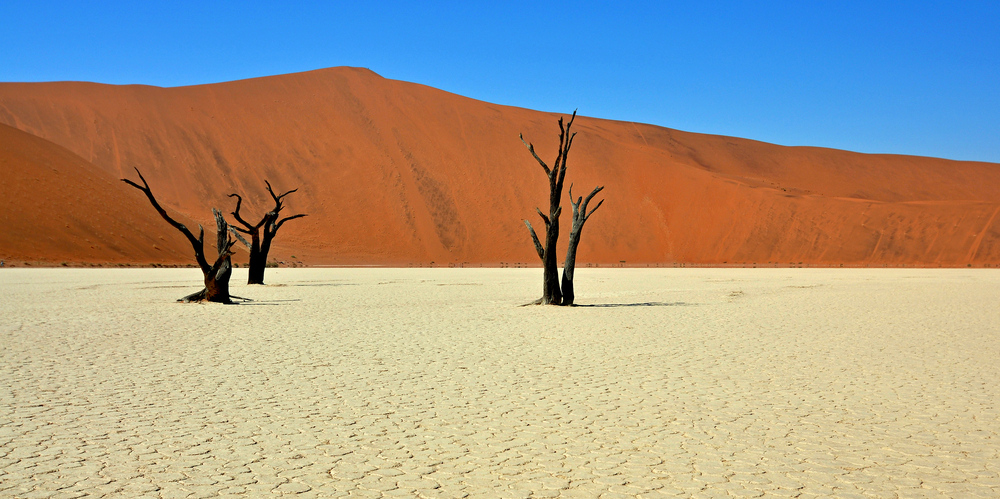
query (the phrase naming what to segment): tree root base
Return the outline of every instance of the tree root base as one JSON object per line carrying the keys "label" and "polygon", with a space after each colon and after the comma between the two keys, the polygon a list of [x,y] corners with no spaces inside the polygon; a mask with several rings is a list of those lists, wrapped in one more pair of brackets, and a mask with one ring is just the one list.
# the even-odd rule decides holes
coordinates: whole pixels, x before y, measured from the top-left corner
{"label": "tree root base", "polygon": [[237,304],[241,302],[252,302],[252,299],[231,295],[224,297],[206,297],[207,291],[204,287],[201,291],[185,296],[177,300],[177,302],[188,303],[197,303],[208,302],[226,304]]}
{"label": "tree root base", "polygon": [[542,305],[563,306],[576,306],[571,303],[545,303],[543,298],[539,298],[531,302],[523,304],[521,307],[524,307],[536,305]]}

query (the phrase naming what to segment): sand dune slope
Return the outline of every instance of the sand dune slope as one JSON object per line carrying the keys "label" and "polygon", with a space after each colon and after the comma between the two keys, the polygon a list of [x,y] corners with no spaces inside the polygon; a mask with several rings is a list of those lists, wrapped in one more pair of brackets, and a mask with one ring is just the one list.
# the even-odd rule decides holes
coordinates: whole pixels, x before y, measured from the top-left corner
{"label": "sand dune slope", "polygon": [[[0,84],[0,121],[60,145],[116,177],[139,165],[172,208],[206,223],[210,206],[233,207],[227,195],[238,191],[246,197],[248,216],[259,216],[270,207],[263,182],[267,178],[278,190],[301,189],[288,198],[288,211],[310,214],[283,227],[274,254],[281,259],[294,255],[308,263],[380,264],[537,262],[521,219],[537,219],[533,208],[547,204],[547,179],[517,138],[520,132],[550,161],[555,156],[557,115],[477,101],[416,84],[385,79],[363,68],[334,68],[303,73],[192,87],[167,88],[73,83]],[[955,265],[1000,263],[1000,165],[903,156],[869,155],[826,149],[777,146],[743,139],[688,133],[653,126],[580,117],[567,180],[582,195],[598,184],[605,185],[606,204],[587,225],[579,255],[582,262],[810,263]]]}
{"label": "sand dune slope", "polygon": [[[120,182],[105,171],[87,162],[64,148],[5,125],[0,125],[0,169],[3,173],[0,202],[0,258],[7,260],[45,261],[51,263],[69,262],[108,263],[193,263],[192,249],[186,239],[167,225],[150,206],[142,194]],[[181,218],[182,223],[192,223],[186,218]]]}

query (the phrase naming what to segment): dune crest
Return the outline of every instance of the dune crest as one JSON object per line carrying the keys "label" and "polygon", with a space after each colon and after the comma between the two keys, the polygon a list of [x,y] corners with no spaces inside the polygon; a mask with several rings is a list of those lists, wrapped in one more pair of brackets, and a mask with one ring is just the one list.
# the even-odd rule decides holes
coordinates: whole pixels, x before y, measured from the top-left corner
{"label": "dune crest", "polygon": [[[360,68],[333,68],[302,73],[190,87],[119,86],[74,82],[0,84],[0,121],[71,152],[112,180],[139,166],[164,205],[209,226],[212,205],[228,213],[235,203],[226,195],[239,191],[251,216],[268,208],[265,178],[279,190],[299,188],[288,209],[310,217],[289,223],[275,241],[274,258],[316,264],[377,264],[381,265],[539,262],[521,219],[536,219],[535,207],[547,205],[547,180],[518,138],[518,132],[534,143],[543,159],[555,154],[558,115],[482,102],[412,83],[390,80]],[[744,139],[689,133],[648,125],[579,117],[567,177],[581,193],[604,184],[605,207],[589,223],[579,251],[579,264],[646,263],[764,264],[981,265],[1000,263],[1000,165],[918,157],[861,154],[829,149],[778,146]],[[38,259],[74,259],[78,248],[38,242],[21,246],[22,233],[10,231],[0,245],[0,253],[33,255]],[[18,225],[55,224],[65,216],[54,204],[49,210],[19,212]],[[130,216],[157,220],[151,208],[144,206],[115,215],[133,226]],[[7,132],[0,135],[5,153],[23,146]],[[121,251],[139,264],[152,256],[135,248]],[[157,226],[149,235],[172,238],[170,227]],[[42,195],[30,185],[22,185],[24,200]]]}

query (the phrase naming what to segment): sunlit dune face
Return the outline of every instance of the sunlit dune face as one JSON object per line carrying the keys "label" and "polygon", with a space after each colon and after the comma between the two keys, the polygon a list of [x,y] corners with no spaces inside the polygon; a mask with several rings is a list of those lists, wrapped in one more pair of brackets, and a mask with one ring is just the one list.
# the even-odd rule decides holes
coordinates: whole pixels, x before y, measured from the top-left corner
{"label": "sunlit dune face", "polygon": [[[264,179],[280,190],[300,189],[286,200],[289,212],[310,214],[283,227],[271,255],[277,260],[310,264],[447,265],[539,264],[523,220],[540,223],[534,208],[548,206],[548,179],[517,137],[519,133],[534,144],[542,159],[554,160],[558,132],[556,115],[476,101],[424,86],[384,79],[364,69],[334,69],[210,85],[170,88],[72,83],[0,84],[1,121],[41,138],[45,143],[6,128],[0,136],[7,178],[1,187],[9,221],[0,250],[4,256],[49,261],[188,262],[187,242],[155,214],[139,193],[116,181],[139,166],[163,205],[210,228],[212,206],[228,214],[235,207],[231,192],[244,196],[244,213],[257,218],[270,207]],[[605,203],[587,225],[578,254],[578,265],[703,263],[733,265],[986,265],[1000,263],[1000,166],[903,156],[866,155],[819,148],[791,148],[727,137],[694,134],[645,125],[579,117],[566,180],[581,195],[602,184]],[[235,262],[246,262],[246,252],[237,252]]]}

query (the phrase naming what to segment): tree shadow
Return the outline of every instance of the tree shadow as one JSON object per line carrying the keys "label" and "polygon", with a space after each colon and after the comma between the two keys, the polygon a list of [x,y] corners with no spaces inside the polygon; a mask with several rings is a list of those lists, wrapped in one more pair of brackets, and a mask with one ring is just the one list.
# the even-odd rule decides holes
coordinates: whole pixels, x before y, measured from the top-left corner
{"label": "tree shadow", "polygon": [[360,284],[356,283],[349,283],[327,282],[305,282],[301,283],[292,283],[270,284],[264,286],[271,287],[326,287],[349,286],[356,286]]}
{"label": "tree shadow", "polygon": [[692,306],[693,304],[682,302],[638,302],[636,303],[616,303],[594,304],[575,304],[571,306],[578,307],[606,308],[629,307],[658,307],[681,306]]}
{"label": "tree shadow", "polygon": [[242,302],[237,302],[233,304],[243,306],[277,306],[283,303],[288,302],[298,302],[303,301],[300,299],[283,299],[279,300],[254,300]]}

